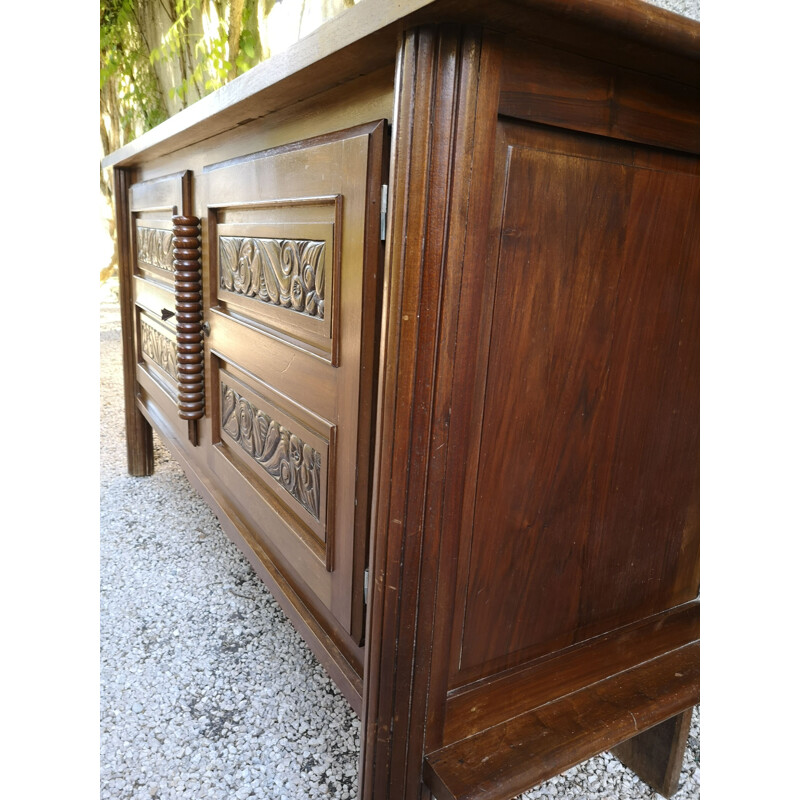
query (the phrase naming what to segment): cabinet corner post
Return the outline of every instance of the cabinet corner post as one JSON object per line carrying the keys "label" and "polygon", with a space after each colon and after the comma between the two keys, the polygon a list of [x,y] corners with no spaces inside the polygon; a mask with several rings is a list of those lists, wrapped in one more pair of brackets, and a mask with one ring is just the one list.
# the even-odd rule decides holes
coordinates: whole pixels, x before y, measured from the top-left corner
{"label": "cabinet corner post", "polygon": [[123,348],[123,370],[128,473],[133,476],[146,476],[152,474],[154,467],[152,428],[138,408],[136,400],[137,390],[136,372],[137,362],[137,336],[135,328],[136,323],[133,302],[133,281],[134,255],[131,228],[130,202],[129,191],[132,181],[131,170],[114,166],[114,197],[118,263],[120,308]]}

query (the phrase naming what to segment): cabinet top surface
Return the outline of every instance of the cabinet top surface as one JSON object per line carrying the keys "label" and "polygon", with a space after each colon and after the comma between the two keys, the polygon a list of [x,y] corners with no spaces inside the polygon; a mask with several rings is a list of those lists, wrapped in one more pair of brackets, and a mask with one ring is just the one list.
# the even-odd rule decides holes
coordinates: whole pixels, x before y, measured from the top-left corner
{"label": "cabinet top surface", "polygon": [[405,29],[425,24],[454,23],[485,26],[499,32],[574,51],[605,60],[613,59],[646,72],[654,72],[653,60],[645,55],[661,50],[666,57],[658,70],[666,77],[692,83],[699,81],[699,23],[639,0],[362,0],[283,52],[277,54],[103,159],[102,167],[133,166],[193,144],[256,119],[394,62],[398,35]]}

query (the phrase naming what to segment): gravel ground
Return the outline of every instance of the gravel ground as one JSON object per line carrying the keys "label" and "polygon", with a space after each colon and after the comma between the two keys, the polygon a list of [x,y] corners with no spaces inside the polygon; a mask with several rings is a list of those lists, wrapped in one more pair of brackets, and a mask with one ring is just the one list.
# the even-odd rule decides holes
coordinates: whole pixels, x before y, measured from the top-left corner
{"label": "gravel ground", "polygon": [[[213,516],[156,437],[155,474],[145,479],[127,476],[123,433],[121,346],[118,309],[109,297],[101,307],[101,594],[101,799],[106,800],[198,800],[202,798],[283,800],[346,799],[355,797],[360,722],[244,558],[224,534]],[[523,795],[524,800],[555,797],[582,800],[658,797],[610,754],[603,754]],[[678,800],[699,798],[699,713],[695,711]]]}

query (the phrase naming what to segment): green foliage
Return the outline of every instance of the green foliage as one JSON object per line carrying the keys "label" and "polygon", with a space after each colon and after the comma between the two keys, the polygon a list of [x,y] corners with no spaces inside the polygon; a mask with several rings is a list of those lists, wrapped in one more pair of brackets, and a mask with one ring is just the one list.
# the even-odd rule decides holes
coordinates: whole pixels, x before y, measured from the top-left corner
{"label": "green foliage", "polygon": [[[261,60],[260,43],[254,31],[247,28],[248,23],[255,20],[257,0],[251,0],[244,5],[240,25],[241,33],[236,54],[231,54],[230,32],[233,21],[226,19],[225,10],[221,3],[214,2],[217,20],[216,30],[204,34],[192,33],[191,23],[198,20],[203,13],[202,0],[175,0],[176,19],[163,38],[161,46],[150,53],[151,63],[164,59],[173,59],[192,44],[191,51],[195,62],[193,67],[170,91],[170,99],[177,97],[182,101],[186,100],[190,87],[194,86],[200,96],[219,88],[233,78],[249,69]],[[206,23],[210,17],[209,12],[212,0],[207,0]]]}
{"label": "green foliage", "polygon": [[[189,101],[215,90],[261,61],[263,57],[257,29],[257,0],[245,0],[240,21],[230,20],[231,4],[228,0],[100,0],[101,90],[106,87],[116,96],[121,142],[129,141],[168,118],[168,109],[184,108]],[[150,48],[143,32],[146,19],[150,22],[151,37],[158,46]],[[240,32],[235,52],[231,52],[230,32],[235,29]]]}
{"label": "green foliage", "polygon": [[100,0],[100,68],[101,90],[110,84],[116,96],[121,141],[127,141],[158,124],[166,118],[167,114],[139,27],[137,15],[141,11],[138,0]]}

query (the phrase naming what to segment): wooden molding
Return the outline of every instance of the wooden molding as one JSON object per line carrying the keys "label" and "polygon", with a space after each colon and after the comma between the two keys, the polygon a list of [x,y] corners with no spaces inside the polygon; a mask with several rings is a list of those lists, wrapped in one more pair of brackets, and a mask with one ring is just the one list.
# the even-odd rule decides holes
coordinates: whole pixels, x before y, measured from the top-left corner
{"label": "wooden molding", "polygon": [[[173,235],[176,305],[176,323],[178,347],[178,405],[180,418],[192,422],[201,419],[205,413],[205,395],[201,288],[200,220],[195,216],[175,214],[173,218]],[[189,434],[193,444],[197,445],[196,427]]]}

